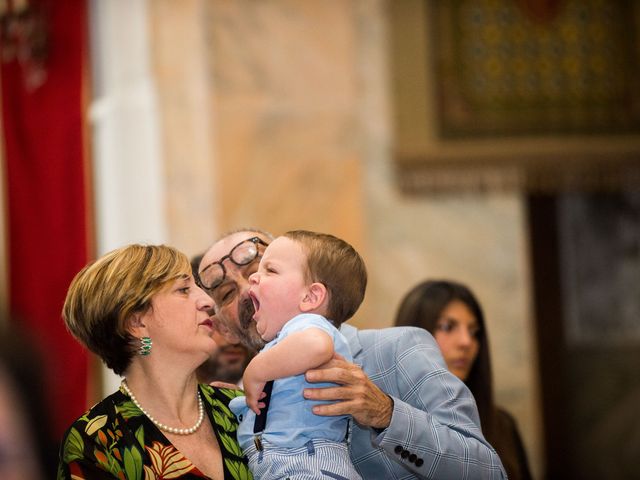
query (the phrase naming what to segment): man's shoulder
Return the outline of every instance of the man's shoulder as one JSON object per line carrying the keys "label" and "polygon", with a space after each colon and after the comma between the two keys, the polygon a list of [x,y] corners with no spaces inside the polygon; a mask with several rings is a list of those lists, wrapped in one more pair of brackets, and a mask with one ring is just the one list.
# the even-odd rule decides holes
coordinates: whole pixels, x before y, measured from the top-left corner
{"label": "man's shoulder", "polygon": [[418,352],[431,357],[440,355],[434,339],[426,330],[415,327],[390,327],[379,329],[358,329],[349,325],[343,325],[340,330],[347,339],[354,359],[359,359],[364,363],[365,359],[376,358],[376,361],[397,361],[400,356],[405,357],[410,356]]}
{"label": "man's shoulder", "polygon": [[[351,326],[343,332],[349,341],[355,363],[359,364],[372,381],[383,388],[387,393],[401,397],[405,391],[397,382],[403,378],[413,384],[421,379],[445,373],[446,368],[440,352],[434,339],[426,330],[415,327],[391,327],[379,329],[365,329],[359,330]],[[402,375],[398,376],[398,371],[402,371]]]}
{"label": "man's shoulder", "polygon": [[367,344],[369,345],[382,342],[384,343],[400,341],[400,342],[421,343],[433,343],[433,338],[430,333],[423,329],[416,327],[389,327],[377,329],[359,329],[349,325],[344,325],[341,329],[342,333],[349,339],[357,337],[363,345]]}

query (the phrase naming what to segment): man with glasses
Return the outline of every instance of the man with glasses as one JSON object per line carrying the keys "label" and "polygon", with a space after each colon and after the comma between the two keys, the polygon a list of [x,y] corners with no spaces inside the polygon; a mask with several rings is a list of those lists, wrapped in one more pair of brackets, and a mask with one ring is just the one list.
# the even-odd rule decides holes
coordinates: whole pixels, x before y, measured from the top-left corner
{"label": "man with glasses", "polygon": [[259,351],[265,343],[256,331],[253,319],[253,304],[248,295],[248,277],[257,270],[260,259],[267,245],[272,241],[273,237],[268,233],[256,230],[241,230],[225,235],[206,252],[201,261],[197,281],[202,288],[215,300],[216,318],[222,320],[216,322],[219,329],[231,343],[241,342],[254,351]]}
{"label": "man with glasses", "polygon": [[[250,349],[238,339],[233,342],[228,342],[228,336],[222,335],[219,328],[213,331],[212,336],[217,345],[217,349],[212,353],[209,359],[199,366],[196,372],[199,383],[205,383],[220,382],[237,385],[242,389],[242,378],[244,371],[256,352]],[[200,254],[191,258],[191,265],[194,278],[198,280],[198,269],[201,261],[204,254]],[[215,322],[213,307],[209,313]]]}
{"label": "man with glasses", "polygon": [[[335,358],[321,369],[308,371],[306,375],[308,381],[336,383],[341,386],[304,390],[305,398],[329,402],[315,407],[313,412],[321,416],[350,414],[354,421],[351,434],[350,453],[354,464],[364,479],[437,478],[445,479],[506,478],[498,456],[482,435],[476,405],[470,392],[456,377],[449,373],[433,338],[423,329],[402,327],[374,330],[359,330],[344,323],[340,329],[349,342],[354,364]],[[226,235],[211,246],[200,263],[198,282],[213,298],[221,331],[230,339],[243,341],[249,348],[258,350],[264,345],[253,320],[253,304],[248,295],[248,277],[257,270],[260,258],[272,236],[258,230],[239,230]]]}

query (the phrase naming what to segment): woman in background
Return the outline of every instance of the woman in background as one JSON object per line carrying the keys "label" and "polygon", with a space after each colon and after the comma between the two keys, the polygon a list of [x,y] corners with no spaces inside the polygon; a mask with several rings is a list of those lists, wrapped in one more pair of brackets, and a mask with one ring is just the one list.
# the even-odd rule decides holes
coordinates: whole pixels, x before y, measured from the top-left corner
{"label": "woman in background", "polygon": [[509,413],[494,404],[492,378],[488,334],[481,307],[472,292],[465,286],[456,282],[440,280],[429,280],[416,285],[402,300],[396,318],[395,326],[413,326],[425,329],[433,335],[441,350],[448,369],[468,386],[474,396],[478,407],[483,433],[500,457],[510,480],[531,479],[526,453],[515,421]]}

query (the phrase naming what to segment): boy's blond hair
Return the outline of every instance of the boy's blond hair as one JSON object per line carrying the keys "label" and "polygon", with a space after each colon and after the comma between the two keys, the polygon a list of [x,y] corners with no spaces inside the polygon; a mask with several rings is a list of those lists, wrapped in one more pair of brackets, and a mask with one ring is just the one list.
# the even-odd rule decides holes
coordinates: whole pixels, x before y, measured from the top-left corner
{"label": "boy's blond hair", "polygon": [[307,258],[307,267],[306,276],[308,281],[322,283],[327,288],[328,294],[327,312],[326,317],[337,327],[353,316],[363,300],[365,293],[367,281],[367,273],[365,264],[358,252],[347,242],[332,235],[301,230],[288,231],[284,236],[300,244]]}

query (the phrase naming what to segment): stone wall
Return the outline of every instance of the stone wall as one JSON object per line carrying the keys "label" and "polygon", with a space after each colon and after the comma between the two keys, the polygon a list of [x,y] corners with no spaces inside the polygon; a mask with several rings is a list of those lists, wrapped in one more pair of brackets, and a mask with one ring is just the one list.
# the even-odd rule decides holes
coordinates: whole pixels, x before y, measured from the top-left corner
{"label": "stone wall", "polygon": [[523,200],[518,194],[502,193],[406,197],[397,188],[391,155],[392,138],[387,5],[383,0],[334,0],[321,2],[277,1],[181,1],[157,0],[150,3],[156,73],[163,119],[170,242],[192,255],[208,245],[221,232],[243,226],[256,226],[278,233],[297,227],[333,233],[350,241],[365,256],[371,279],[363,306],[352,322],[362,328],[391,326],[398,303],[406,291],[425,277],[453,278],[468,284],[477,294],[485,309],[490,332],[497,401],[510,410],[519,422],[535,473],[540,471],[540,416],[537,398],[536,357],[532,336],[528,257]]}

